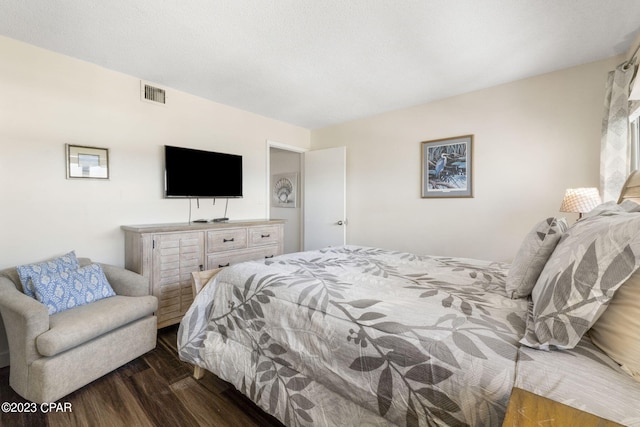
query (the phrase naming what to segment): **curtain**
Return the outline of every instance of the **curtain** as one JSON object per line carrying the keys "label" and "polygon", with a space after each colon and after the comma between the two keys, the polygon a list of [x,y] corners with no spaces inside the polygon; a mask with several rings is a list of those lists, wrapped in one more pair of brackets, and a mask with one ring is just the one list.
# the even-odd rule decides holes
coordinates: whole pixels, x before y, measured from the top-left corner
{"label": "curtain", "polygon": [[602,126],[600,168],[600,186],[603,202],[610,201],[617,201],[621,189],[630,171],[629,119],[629,90],[630,82],[634,74],[635,67],[631,67],[625,62],[609,73],[606,86],[605,111]]}

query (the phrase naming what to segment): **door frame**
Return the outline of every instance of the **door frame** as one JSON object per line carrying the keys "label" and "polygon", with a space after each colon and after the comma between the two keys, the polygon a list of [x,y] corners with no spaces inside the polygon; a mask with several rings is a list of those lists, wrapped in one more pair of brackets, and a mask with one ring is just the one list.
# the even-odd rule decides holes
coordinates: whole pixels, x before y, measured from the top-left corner
{"label": "door frame", "polygon": [[[289,145],[266,139],[266,160],[265,199],[265,218],[270,219],[271,191],[271,187],[270,183],[271,179],[271,172],[270,168],[271,162],[271,148],[274,148],[297,153],[303,155],[311,149]],[[301,168],[299,187],[300,191],[299,198],[301,204],[304,199],[304,169],[302,163]],[[304,242],[304,220],[301,220],[299,228],[299,246],[302,250]],[[302,206],[302,214],[304,218],[304,206]]]}

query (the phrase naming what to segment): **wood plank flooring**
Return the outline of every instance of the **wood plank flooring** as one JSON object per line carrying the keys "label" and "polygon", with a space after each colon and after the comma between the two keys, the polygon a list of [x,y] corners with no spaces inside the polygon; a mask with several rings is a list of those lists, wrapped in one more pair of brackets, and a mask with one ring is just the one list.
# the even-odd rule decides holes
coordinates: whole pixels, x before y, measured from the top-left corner
{"label": "wood plank flooring", "polygon": [[[158,345],[154,350],[129,363],[60,400],[71,404],[71,411],[63,412],[8,413],[0,412],[0,426],[25,427],[61,427],[76,426],[105,427],[204,426],[227,427],[283,427],[280,422],[264,412],[232,386],[209,372],[200,380],[192,379],[192,366],[179,360],[176,347],[177,325],[158,330]],[[26,402],[9,387],[9,367],[0,368],[0,402]]]}

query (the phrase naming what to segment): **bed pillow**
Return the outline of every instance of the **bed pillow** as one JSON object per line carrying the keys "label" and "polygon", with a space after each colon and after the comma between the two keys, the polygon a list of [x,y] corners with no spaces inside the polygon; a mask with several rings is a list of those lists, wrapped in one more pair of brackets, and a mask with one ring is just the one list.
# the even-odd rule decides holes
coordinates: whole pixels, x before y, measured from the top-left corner
{"label": "bed pillow", "polygon": [[590,330],[590,334],[592,341],[636,380],[640,382],[640,270],[638,270],[619,288],[606,310]]}
{"label": "bed pillow", "polygon": [[36,298],[33,287],[34,278],[38,278],[42,274],[58,273],[69,270],[75,270],[79,268],[79,264],[74,250],[64,255],[38,263],[24,265],[16,267],[23,289],[24,293],[32,298]]}
{"label": "bed pillow", "polygon": [[568,229],[564,234],[544,268],[532,292],[532,308],[527,317],[527,331],[520,342],[530,347],[544,349],[561,348],[566,349],[573,348],[603,312],[616,291],[638,267],[638,256],[640,256],[640,213],[607,213],[607,215],[597,216],[580,221]]}
{"label": "bed pillow", "polygon": [[34,279],[33,285],[37,300],[47,306],[50,315],[95,301],[116,295],[108,282],[101,267],[97,264],[92,264],[78,269],[43,274]]}
{"label": "bed pillow", "polygon": [[630,200],[626,200],[619,204],[615,203],[617,202],[612,201],[601,204],[597,206],[589,212],[583,214],[582,219],[584,219],[595,216],[607,215],[611,213],[630,212],[640,212],[640,205],[637,203]]}
{"label": "bed pillow", "polygon": [[521,298],[529,296],[539,276],[561,237],[568,227],[565,219],[550,217],[536,224],[527,235],[523,241],[509,269],[506,281],[506,289],[507,295],[511,298]]}

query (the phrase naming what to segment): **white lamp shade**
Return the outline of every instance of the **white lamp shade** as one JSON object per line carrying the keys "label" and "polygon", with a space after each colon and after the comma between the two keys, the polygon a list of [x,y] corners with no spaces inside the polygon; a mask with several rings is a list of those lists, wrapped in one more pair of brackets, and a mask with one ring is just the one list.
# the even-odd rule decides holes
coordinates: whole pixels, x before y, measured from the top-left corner
{"label": "white lamp shade", "polygon": [[573,189],[567,189],[559,211],[563,212],[586,213],[590,211],[601,203],[601,199],[597,188],[577,188]]}

